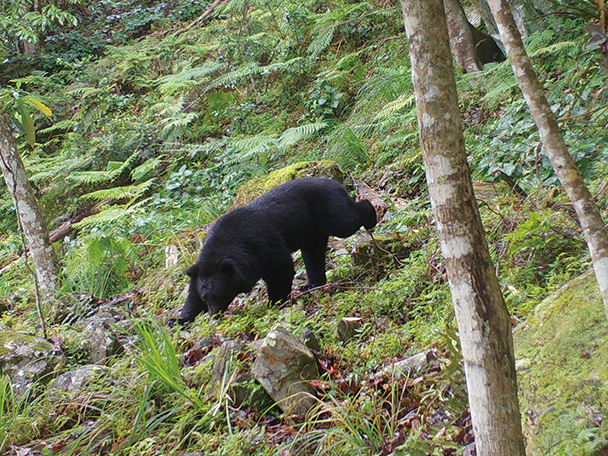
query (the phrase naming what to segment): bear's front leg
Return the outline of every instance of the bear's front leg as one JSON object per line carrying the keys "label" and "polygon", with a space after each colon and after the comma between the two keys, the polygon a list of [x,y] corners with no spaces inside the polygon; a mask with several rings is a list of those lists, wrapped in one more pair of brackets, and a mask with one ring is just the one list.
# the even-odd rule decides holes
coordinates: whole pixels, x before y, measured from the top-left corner
{"label": "bear's front leg", "polygon": [[326,236],[319,236],[319,237],[310,241],[306,247],[302,247],[301,250],[307,273],[308,279],[308,283],[301,289],[304,291],[327,284],[325,268],[326,264],[325,258],[328,239]]}
{"label": "bear's front leg", "polygon": [[269,302],[281,304],[287,300],[291,292],[292,284],[295,273],[292,259],[290,253],[286,250],[279,255],[276,255],[273,259],[273,263],[262,277],[267,286]]}

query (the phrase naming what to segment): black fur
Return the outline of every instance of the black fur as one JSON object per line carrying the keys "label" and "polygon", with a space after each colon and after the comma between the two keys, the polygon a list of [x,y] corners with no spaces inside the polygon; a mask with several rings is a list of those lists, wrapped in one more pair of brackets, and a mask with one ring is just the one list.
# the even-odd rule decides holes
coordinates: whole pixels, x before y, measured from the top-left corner
{"label": "black fur", "polygon": [[316,287],[326,283],[325,266],[325,253],[329,236],[348,237],[355,233],[362,225],[369,230],[377,224],[376,211],[368,200],[355,202],[341,184],[330,179],[320,178],[302,178],[278,186],[247,205],[233,210],[218,219],[208,234],[197,262],[185,272],[191,277],[188,295],[179,319],[181,323],[191,322],[200,312],[207,311],[212,315],[225,310],[239,293],[250,291],[261,277],[268,287],[268,297],[271,302],[284,302],[290,294],[294,272],[291,252],[301,249],[309,281],[306,288]]}

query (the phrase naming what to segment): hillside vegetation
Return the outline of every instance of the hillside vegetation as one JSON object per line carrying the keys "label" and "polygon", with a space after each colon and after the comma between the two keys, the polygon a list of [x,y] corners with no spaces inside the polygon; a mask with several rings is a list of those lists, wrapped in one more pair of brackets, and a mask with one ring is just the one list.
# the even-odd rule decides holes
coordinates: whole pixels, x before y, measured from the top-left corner
{"label": "hillside vegetation", "polygon": [[[61,260],[61,284],[56,300],[44,307],[49,337],[65,356],[62,364],[23,394],[16,394],[7,375],[0,377],[0,454],[23,455],[151,455],[199,452],[206,455],[458,455],[472,440],[455,320],[427,192],[417,133],[416,112],[400,6],[392,1],[328,1],[219,0],[210,4],[187,0],[108,0],[100,2],[63,2],[63,11],[73,19],[47,26],[31,56],[20,51],[13,40],[19,15],[0,23],[0,86],[15,93],[34,95],[52,110],[52,118],[36,114],[37,144],[33,149],[19,136],[20,149],[51,231],[71,222],[71,230],[53,244]],[[365,240],[363,234],[329,243],[327,288],[297,295],[288,305],[279,308],[268,305],[263,285],[236,299],[227,314],[215,319],[201,315],[189,329],[167,324],[185,298],[186,270],[197,258],[207,225],[230,209],[242,184],[263,185],[269,173],[303,162],[337,163],[352,194],[372,194],[384,211],[374,233],[384,255],[379,260],[353,261],[349,253]],[[538,134],[507,62],[485,64],[482,72],[457,75],[469,160],[489,246],[514,324],[521,321],[551,292],[589,268],[589,254],[572,208],[542,150]],[[562,13],[542,18],[544,26],[525,41],[573,155],[606,219],[608,175],[608,90],[600,52],[586,47],[590,39],[583,24],[592,22],[594,2],[578,1]],[[238,377],[252,365],[256,346],[278,323],[298,337],[310,329],[321,342],[323,377],[316,383],[318,403],[305,421],[284,416],[254,380]],[[23,261],[23,248],[11,199],[4,184],[0,191],[0,330],[38,332],[33,278]],[[113,316],[112,329],[123,350],[102,361],[103,372],[77,392],[56,397],[46,386],[55,374],[94,363],[79,325],[94,313]],[[394,361],[430,348],[434,354],[427,373],[403,377],[382,370]],[[606,444],[605,432],[571,437],[589,455]],[[362,323],[352,338],[343,341],[335,328],[342,317],[360,317]],[[218,367],[216,354],[228,339],[243,343]],[[295,254],[297,274],[305,272],[301,258]]]}

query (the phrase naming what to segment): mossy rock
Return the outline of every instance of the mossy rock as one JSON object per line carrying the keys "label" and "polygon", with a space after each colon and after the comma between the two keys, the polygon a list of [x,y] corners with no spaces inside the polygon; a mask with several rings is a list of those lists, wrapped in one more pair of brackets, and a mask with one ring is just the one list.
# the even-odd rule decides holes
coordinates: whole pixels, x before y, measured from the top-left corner
{"label": "mossy rock", "polygon": [[331,178],[343,183],[347,176],[339,167],[335,162],[328,160],[312,161],[299,162],[274,171],[264,176],[252,180],[242,185],[239,189],[233,203],[233,207],[239,207],[245,205],[277,186],[295,179],[306,177],[320,177]]}
{"label": "mossy rock", "polygon": [[0,333],[0,374],[8,375],[11,380],[16,395],[22,395],[37,381],[44,383],[48,382],[52,376],[65,362],[63,354],[52,344],[45,339],[29,334],[8,329],[3,329]]}
{"label": "mossy rock", "polygon": [[539,304],[526,323],[516,329],[514,336],[523,423],[528,435],[528,455],[577,455],[601,456],[608,448],[608,389],[608,323],[595,278],[592,271],[573,280]]}

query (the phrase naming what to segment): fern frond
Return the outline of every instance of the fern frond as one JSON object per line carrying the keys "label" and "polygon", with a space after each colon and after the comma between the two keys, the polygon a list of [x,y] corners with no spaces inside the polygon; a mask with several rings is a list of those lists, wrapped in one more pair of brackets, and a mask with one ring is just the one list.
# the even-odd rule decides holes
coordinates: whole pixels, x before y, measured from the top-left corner
{"label": "fern frond", "polygon": [[40,130],[38,130],[39,133],[44,134],[50,133],[54,131],[61,130],[70,130],[75,124],[76,126],[76,122],[70,119],[66,120],[60,121],[54,123],[54,124],[47,128]]}
{"label": "fern frond", "polygon": [[267,152],[272,148],[276,146],[276,135],[259,135],[234,141],[229,144],[236,150],[225,163],[229,166],[233,166],[242,163]]}
{"label": "fern frond", "polygon": [[133,208],[127,208],[124,206],[111,206],[98,213],[85,218],[72,226],[78,229],[85,227],[97,225],[105,225],[131,214],[137,209]]}
{"label": "fern frond", "polygon": [[307,124],[297,127],[290,128],[285,130],[278,140],[276,145],[280,148],[284,148],[292,145],[301,140],[322,130],[326,128],[328,124],[325,122],[319,122],[315,123]]}
{"label": "fern frond", "polygon": [[278,71],[289,68],[303,62],[305,60],[301,57],[297,57],[284,62],[280,62],[264,66],[260,66],[256,63],[248,63],[236,69],[217,78],[207,86],[207,90],[209,90],[220,87],[234,87],[240,80],[256,76],[269,74]]}
{"label": "fern frond", "polygon": [[163,156],[158,156],[160,157],[155,157],[147,160],[141,165],[135,168],[131,172],[131,177],[136,181],[140,180],[155,169],[156,169],[161,162]]}
{"label": "fern frond", "polygon": [[568,48],[573,48],[578,47],[579,43],[575,41],[562,41],[564,42],[559,42],[537,49],[533,51],[530,51],[529,56],[531,57],[535,57],[546,54],[554,54]]}
{"label": "fern frond", "polygon": [[113,200],[136,199],[144,193],[151,187],[155,180],[154,178],[137,185],[123,186],[100,190],[83,195],[83,198],[91,199],[101,201],[105,199]]}
{"label": "fern frond", "polygon": [[234,148],[241,151],[245,151],[254,149],[259,148],[269,148],[276,139],[276,135],[257,135],[252,137],[247,137],[231,141],[230,145]]}
{"label": "fern frond", "polygon": [[488,93],[481,99],[485,101],[490,101],[503,95],[510,93],[514,89],[518,87],[517,79],[512,73],[507,77],[506,77],[499,82],[499,84],[490,90],[489,89]]}
{"label": "fern frond", "polygon": [[413,106],[415,99],[414,94],[404,93],[395,100],[385,105],[381,111],[376,114],[375,118],[380,119],[392,116],[406,106],[409,107]]}
{"label": "fern frond", "polygon": [[308,47],[307,51],[311,56],[313,58],[317,58],[331,43],[333,39],[335,29],[335,25],[331,25],[319,31]]}
{"label": "fern frond", "polygon": [[162,138],[168,141],[174,141],[181,137],[187,137],[191,133],[188,128],[189,124],[197,118],[199,114],[190,112],[191,113],[180,113],[172,117],[167,118],[160,121],[159,124],[162,128],[160,135]]}
{"label": "fern frond", "polygon": [[107,182],[111,181],[118,177],[116,171],[83,171],[79,172],[75,172],[69,175],[67,179],[74,181],[78,183],[87,184],[95,184]]}
{"label": "fern frond", "polygon": [[249,63],[244,65],[233,71],[227,73],[217,78],[210,84],[209,83],[208,89],[220,87],[229,87],[233,86],[240,80],[251,76],[260,74],[263,70],[260,66],[255,63]]}
{"label": "fern frond", "polygon": [[167,95],[171,95],[178,90],[182,89],[186,89],[202,83],[213,73],[220,71],[225,68],[225,64],[213,61],[210,61],[201,66],[191,68],[187,68],[178,73],[164,76],[158,79],[159,87],[160,91]]}
{"label": "fern frond", "polygon": [[100,171],[86,171],[74,172],[69,175],[68,179],[79,183],[88,184],[97,184],[112,181],[119,177],[124,171],[131,167],[133,163],[137,160],[138,152],[134,152],[124,163],[118,162],[108,162],[106,170]]}
{"label": "fern frond", "polygon": [[347,168],[351,168],[357,164],[369,163],[370,157],[367,148],[349,126],[343,125],[332,133],[330,141],[332,145],[328,152],[331,159],[335,160],[338,164]]}

